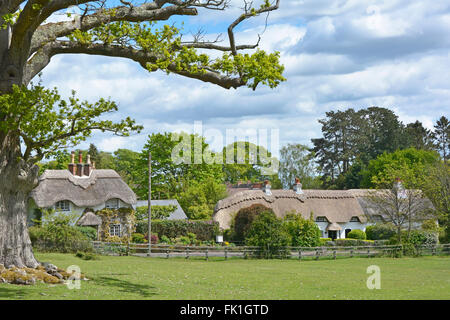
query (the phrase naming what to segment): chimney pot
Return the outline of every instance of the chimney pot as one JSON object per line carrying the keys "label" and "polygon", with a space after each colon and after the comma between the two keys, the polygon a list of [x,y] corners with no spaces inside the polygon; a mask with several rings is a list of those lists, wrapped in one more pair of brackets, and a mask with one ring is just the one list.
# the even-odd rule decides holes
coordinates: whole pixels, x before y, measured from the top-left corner
{"label": "chimney pot", "polygon": [[83,162],[83,158],[82,160],[83,157],[81,149],[79,152],[78,159],[79,157],[79,162],[77,163],[82,164]]}
{"label": "chimney pot", "polygon": [[272,194],[271,190],[271,186],[268,180],[266,180],[265,179],[264,184],[263,190],[265,194],[271,196]]}
{"label": "chimney pot", "polygon": [[301,179],[297,178],[296,177],[295,182],[293,189],[296,194],[303,194],[304,192],[302,190],[302,183],[301,185],[300,180]]}
{"label": "chimney pot", "polygon": [[90,155],[88,153],[87,158],[86,164],[84,164],[84,169],[83,167],[84,173],[84,175],[89,176],[92,171],[92,167],[90,159]]}
{"label": "chimney pot", "polygon": [[71,154],[71,163],[68,164],[68,168],[69,172],[73,175],[76,175],[76,166],[74,162],[75,160],[75,151],[72,151]]}

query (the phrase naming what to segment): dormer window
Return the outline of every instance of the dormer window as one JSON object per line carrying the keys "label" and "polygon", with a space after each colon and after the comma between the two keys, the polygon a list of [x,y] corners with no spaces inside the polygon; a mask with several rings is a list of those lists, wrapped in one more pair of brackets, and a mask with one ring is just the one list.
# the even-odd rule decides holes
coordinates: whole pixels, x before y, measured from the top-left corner
{"label": "dormer window", "polygon": [[323,216],[320,216],[316,218],[316,222],[328,222],[327,218]]}
{"label": "dormer window", "polygon": [[359,218],[357,216],[353,216],[350,220],[350,222],[360,222]]}
{"label": "dormer window", "polygon": [[372,218],[373,221],[378,222],[383,222],[384,220],[381,215],[373,215]]}
{"label": "dormer window", "polygon": [[55,210],[60,211],[66,211],[64,212],[70,211],[70,201],[66,200],[62,200],[64,201],[58,201],[55,205]]}
{"label": "dormer window", "polygon": [[106,201],[105,206],[105,208],[110,209],[118,209],[119,207],[119,199],[115,198],[114,199],[110,199]]}

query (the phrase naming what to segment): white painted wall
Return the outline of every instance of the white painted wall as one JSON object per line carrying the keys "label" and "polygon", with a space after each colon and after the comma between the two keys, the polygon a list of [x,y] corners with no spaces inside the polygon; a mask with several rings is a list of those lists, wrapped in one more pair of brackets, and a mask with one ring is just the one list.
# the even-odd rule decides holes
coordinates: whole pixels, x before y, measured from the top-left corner
{"label": "white painted wall", "polygon": [[[36,219],[34,212],[34,210],[39,208],[31,198],[29,203],[28,210],[27,224],[30,226],[34,224],[31,220]],[[79,207],[74,204],[75,203],[70,202],[70,211],[63,211],[68,213],[73,214],[77,217],[76,221],[77,220],[81,217],[84,211],[87,207]],[[95,211],[100,210],[105,208],[105,203],[102,203],[94,207],[89,207]],[[122,208],[128,208],[131,206],[126,203],[122,201],[119,198],[119,207]]]}

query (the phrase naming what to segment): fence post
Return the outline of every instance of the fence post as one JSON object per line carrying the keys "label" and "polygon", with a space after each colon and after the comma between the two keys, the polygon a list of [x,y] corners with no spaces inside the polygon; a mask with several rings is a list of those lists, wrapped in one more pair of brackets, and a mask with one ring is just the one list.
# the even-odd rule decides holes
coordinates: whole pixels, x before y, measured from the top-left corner
{"label": "fence post", "polygon": [[370,258],[370,248],[368,248],[367,255],[368,253],[368,258]]}
{"label": "fence post", "polygon": [[350,257],[353,258],[354,249],[352,246],[350,252]]}
{"label": "fence post", "polygon": [[186,259],[189,259],[189,247],[186,247]]}
{"label": "fence post", "polygon": [[169,251],[167,248],[166,253],[166,258],[169,259]]}
{"label": "fence post", "polygon": [[302,258],[302,252],[300,248],[299,250],[299,260],[303,259]]}
{"label": "fence post", "polygon": [[208,249],[207,247],[205,252],[206,260],[207,262],[208,260]]}
{"label": "fence post", "polygon": [[227,254],[227,249],[229,248],[225,247],[224,256],[226,261],[228,257]]}
{"label": "fence post", "polygon": [[333,259],[336,260],[336,249],[334,249],[333,252]]}
{"label": "fence post", "polygon": [[316,260],[320,259],[319,258],[319,251],[316,247]]}
{"label": "fence post", "polygon": [[130,250],[130,244],[131,243],[127,242],[126,255],[127,256],[129,256]]}
{"label": "fence post", "polygon": [[436,254],[436,245],[433,245],[432,250],[432,255],[435,256]]}

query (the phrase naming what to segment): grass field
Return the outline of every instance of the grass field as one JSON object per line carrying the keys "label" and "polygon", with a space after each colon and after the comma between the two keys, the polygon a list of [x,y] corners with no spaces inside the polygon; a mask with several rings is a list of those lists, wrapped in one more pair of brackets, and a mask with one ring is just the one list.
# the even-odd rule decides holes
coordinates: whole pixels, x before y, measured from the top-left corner
{"label": "grass field", "polygon": [[[314,299],[450,299],[450,257],[393,258],[361,258],[311,261],[283,260],[245,260],[241,259],[219,260],[187,260],[179,258],[164,259],[154,258],[101,256],[100,260],[84,261],[70,254],[36,254],[38,260],[52,263],[64,269],[72,265],[78,265],[90,281],[83,281],[79,290],[70,290],[64,285],[54,285],[40,284],[33,286],[20,286],[0,283],[0,299],[157,299],[161,300],[172,299],[184,300],[221,299],[225,300],[242,299]],[[381,270],[381,290],[369,290],[365,284],[369,276],[366,272],[369,265],[378,265]]]}

